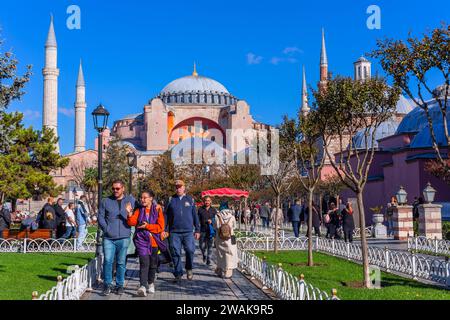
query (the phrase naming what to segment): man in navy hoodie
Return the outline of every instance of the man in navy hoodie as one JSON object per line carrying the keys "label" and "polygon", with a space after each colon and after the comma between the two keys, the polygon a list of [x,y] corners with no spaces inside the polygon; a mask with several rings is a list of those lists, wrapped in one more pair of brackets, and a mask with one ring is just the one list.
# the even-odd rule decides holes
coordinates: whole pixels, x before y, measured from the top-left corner
{"label": "man in navy hoodie", "polygon": [[175,184],[176,186],[176,194],[172,196],[166,207],[165,213],[166,227],[166,232],[169,232],[169,242],[172,253],[175,281],[177,282],[181,280],[183,273],[181,258],[183,248],[186,255],[186,260],[185,267],[188,281],[193,279],[193,263],[195,248],[195,244],[194,237],[197,241],[200,237],[200,230],[199,219],[196,210],[194,199],[190,196],[186,195],[185,190],[185,183],[181,180],[177,180]]}

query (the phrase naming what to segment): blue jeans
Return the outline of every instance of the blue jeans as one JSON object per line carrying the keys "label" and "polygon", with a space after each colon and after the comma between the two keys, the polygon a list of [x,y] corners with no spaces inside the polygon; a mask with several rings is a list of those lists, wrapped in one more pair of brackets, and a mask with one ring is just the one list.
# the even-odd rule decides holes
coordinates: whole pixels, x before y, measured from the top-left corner
{"label": "blue jeans", "polygon": [[77,244],[77,248],[81,248],[84,242],[87,235],[87,228],[86,224],[83,224],[78,226],[78,231]]}
{"label": "blue jeans", "polygon": [[300,237],[299,236],[300,225],[300,221],[292,221],[293,231],[296,238]]}
{"label": "blue jeans", "polygon": [[170,247],[172,253],[172,257],[174,265],[174,273],[175,277],[183,275],[183,271],[181,258],[182,252],[182,248],[184,249],[186,256],[185,270],[192,270],[193,266],[193,262],[195,249],[195,244],[193,232],[188,232],[176,233],[170,233],[169,239]]}
{"label": "blue jeans", "polygon": [[123,287],[125,278],[126,266],[126,259],[128,247],[130,243],[130,238],[126,238],[113,240],[104,238],[103,240],[104,262],[103,266],[104,280],[105,286],[111,286],[113,279],[113,267],[114,259],[116,259],[116,286]]}
{"label": "blue jeans", "polygon": [[269,219],[265,217],[261,217],[262,222],[262,226],[265,227],[269,227]]}
{"label": "blue jeans", "polygon": [[67,239],[74,238],[76,234],[76,229],[75,227],[67,226],[66,227],[66,231],[62,237],[62,239]]}

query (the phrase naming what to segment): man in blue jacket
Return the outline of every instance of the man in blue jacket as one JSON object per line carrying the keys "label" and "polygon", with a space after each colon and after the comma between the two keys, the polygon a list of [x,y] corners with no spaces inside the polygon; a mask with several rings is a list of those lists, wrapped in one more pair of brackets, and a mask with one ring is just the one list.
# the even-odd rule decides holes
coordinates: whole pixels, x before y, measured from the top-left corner
{"label": "man in blue jacket", "polygon": [[104,278],[104,288],[103,295],[107,296],[112,292],[113,268],[114,259],[116,256],[116,294],[122,294],[124,291],[124,284],[126,268],[126,259],[128,247],[130,243],[131,229],[127,222],[127,208],[131,208],[131,211],[135,206],[135,199],[130,195],[124,195],[124,183],[118,180],[113,182],[112,186],[113,196],[103,199],[100,208],[98,216],[98,223],[103,232],[103,240],[104,262],[103,268]]}
{"label": "man in blue jacket", "polygon": [[167,205],[165,212],[166,228],[166,232],[169,232],[169,242],[172,253],[175,281],[177,282],[181,280],[183,272],[181,257],[183,247],[186,255],[186,260],[185,267],[188,281],[193,279],[193,263],[195,248],[194,236],[197,241],[200,237],[200,230],[199,219],[196,210],[194,199],[190,196],[186,195],[185,190],[185,183],[181,180],[177,180],[175,184],[176,186],[176,194],[172,196]]}
{"label": "man in blue jacket", "polygon": [[302,213],[301,201],[297,198],[294,205],[289,209],[290,213],[289,215],[291,219],[294,235],[297,239],[299,236],[300,227],[301,219],[301,211]]}

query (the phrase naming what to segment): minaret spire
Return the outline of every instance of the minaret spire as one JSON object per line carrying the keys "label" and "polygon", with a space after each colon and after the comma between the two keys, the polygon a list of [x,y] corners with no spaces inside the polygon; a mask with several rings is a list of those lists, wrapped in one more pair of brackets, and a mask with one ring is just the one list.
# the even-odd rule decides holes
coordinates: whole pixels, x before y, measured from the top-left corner
{"label": "minaret spire", "polygon": [[[57,128],[58,124],[57,118],[58,114],[58,82],[59,70],[57,67],[57,45],[53,22],[53,16],[51,15],[50,25],[45,46],[45,65],[42,71],[44,78],[43,110],[43,126],[52,129],[58,138]],[[59,153],[59,143],[56,143],[56,149]]]}
{"label": "minaret spire", "polygon": [[308,112],[309,114],[310,109],[308,105],[308,94],[307,90],[306,75],[305,68],[303,65],[303,70],[302,89],[302,101],[301,112],[303,116],[307,116]]}
{"label": "minaret spire", "polygon": [[326,88],[326,84],[328,80],[328,61],[326,49],[325,38],[325,32],[323,28],[322,29],[322,43],[320,59],[320,75],[319,90],[321,91],[325,89]]}
{"label": "minaret spire", "polygon": [[80,63],[79,68],[78,77],[76,85],[76,91],[75,114],[75,145],[74,152],[81,152],[86,150],[85,146],[86,126],[86,111],[85,88],[85,84],[82,66],[82,62],[80,58]]}

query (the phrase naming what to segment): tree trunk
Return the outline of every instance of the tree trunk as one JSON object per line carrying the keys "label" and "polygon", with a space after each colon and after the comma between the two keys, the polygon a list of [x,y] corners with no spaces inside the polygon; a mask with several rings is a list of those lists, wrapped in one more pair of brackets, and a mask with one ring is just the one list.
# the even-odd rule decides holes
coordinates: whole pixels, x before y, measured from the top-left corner
{"label": "tree trunk", "polygon": [[275,226],[274,233],[275,231],[274,242],[274,251],[276,255],[278,252],[278,214],[280,206],[280,194],[277,194],[276,205],[274,220],[275,222]]}
{"label": "tree trunk", "polygon": [[364,287],[369,288],[371,287],[370,275],[369,272],[368,249],[367,241],[365,231],[365,217],[363,201],[363,196],[360,190],[357,194],[357,202],[359,211],[361,238],[362,257],[363,263],[363,283]]}
{"label": "tree trunk", "polygon": [[308,241],[308,266],[310,266],[310,267],[314,265],[313,259],[312,244],[313,244],[312,239],[312,228],[313,200],[313,191],[309,189],[308,196],[308,206],[309,210],[308,215],[308,235],[307,233]]}

